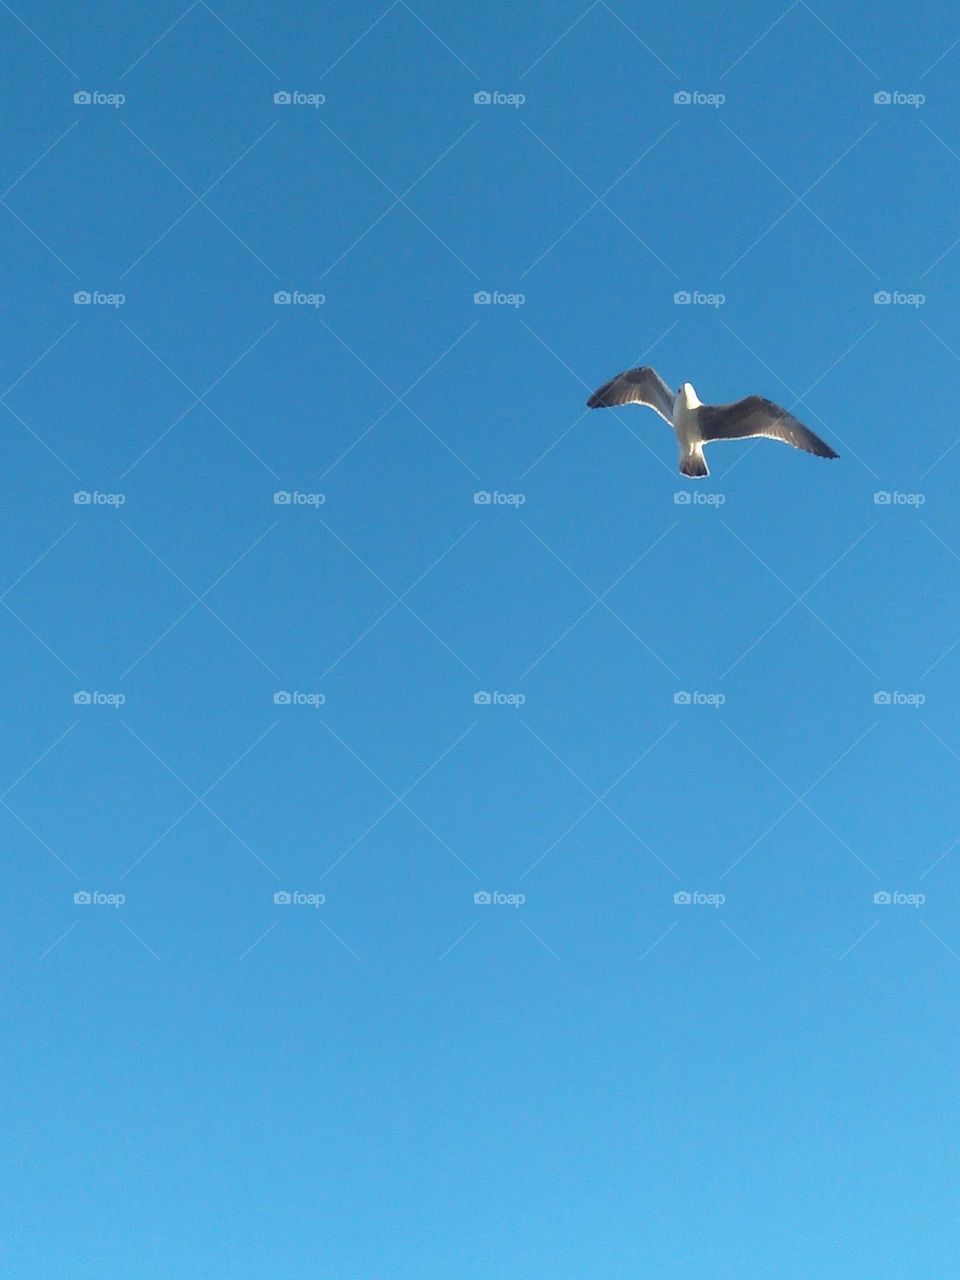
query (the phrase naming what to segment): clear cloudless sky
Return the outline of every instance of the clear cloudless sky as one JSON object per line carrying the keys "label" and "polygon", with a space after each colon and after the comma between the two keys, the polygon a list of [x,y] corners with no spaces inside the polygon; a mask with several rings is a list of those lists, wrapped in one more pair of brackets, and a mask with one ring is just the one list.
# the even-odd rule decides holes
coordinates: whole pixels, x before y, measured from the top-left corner
{"label": "clear cloudless sky", "polygon": [[[12,1280],[386,1280],[898,1278],[947,1275],[955,1263],[960,849],[960,414],[960,23],[952,4],[584,2],[468,5],[429,0],[14,2],[3,6],[2,546],[0,550],[3,1112],[1,1271]],[[713,446],[709,480],[683,480],[670,431],[648,410],[585,411],[589,390],[640,361],[716,403],[759,392],[792,409],[842,455],[831,463],[764,441]]]}

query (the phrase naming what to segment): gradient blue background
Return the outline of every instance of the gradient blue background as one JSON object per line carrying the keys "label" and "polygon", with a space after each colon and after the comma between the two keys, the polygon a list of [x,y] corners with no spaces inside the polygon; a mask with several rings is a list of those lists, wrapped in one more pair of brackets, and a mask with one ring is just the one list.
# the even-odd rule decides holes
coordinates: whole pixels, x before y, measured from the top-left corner
{"label": "gradient blue background", "polygon": [[[908,1277],[946,1274],[957,1252],[958,696],[960,247],[960,30],[953,5],[578,3],[516,5],[79,3],[25,2],[0,11],[5,49],[2,644],[3,1207],[2,1273],[13,1278],[335,1278]],[[640,359],[716,402],[759,391],[794,409],[841,452],[831,464],[764,442],[714,447],[702,486],[723,504],[680,504],[674,440],[648,411],[584,412],[588,390]],[[274,305],[276,290],[324,293],[323,307]],[[123,307],[73,304],[76,290],[125,293]],[[326,94],[323,107],[273,105],[279,90]],[[73,104],[77,90],[125,94],[123,107]],[[275,490],[325,494],[323,506],[274,505]],[[880,290],[924,293],[923,306],[874,305]],[[323,707],[274,704],[277,690],[324,694]],[[275,892],[324,893],[324,906],[274,905]],[[124,694],[123,707],[74,704],[77,691]],[[878,91],[925,94],[922,107],[874,104]],[[123,507],[73,503],[77,490],[125,495]],[[482,290],[525,294],[523,306],[473,304]],[[126,895],[122,907],[74,904],[77,891]],[[725,294],[723,306],[674,304],[681,290]],[[726,95],[721,107],[674,104],[682,90]],[[879,891],[925,895],[923,906],[874,905]],[[722,907],[674,904],[679,891],[725,895]],[[479,690],[524,695],[523,706],[474,704]],[[522,106],[474,104],[482,90],[526,95]],[[723,694],[723,706],[675,704],[679,691]],[[523,506],[473,503],[479,490],[523,495]],[[924,695],[924,705],[876,705],[877,691]],[[522,907],[473,902],[492,890],[526,896]],[[922,495],[924,505],[874,502],[878,491]]]}

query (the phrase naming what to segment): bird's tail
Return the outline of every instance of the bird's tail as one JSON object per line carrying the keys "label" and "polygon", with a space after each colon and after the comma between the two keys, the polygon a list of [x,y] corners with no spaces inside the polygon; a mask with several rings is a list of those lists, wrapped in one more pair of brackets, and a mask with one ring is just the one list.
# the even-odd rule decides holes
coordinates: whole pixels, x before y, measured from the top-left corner
{"label": "bird's tail", "polygon": [[683,475],[693,478],[702,478],[710,475],[705,459],[702,446],[697,445],[684,452],[681,456],[679,469]]}

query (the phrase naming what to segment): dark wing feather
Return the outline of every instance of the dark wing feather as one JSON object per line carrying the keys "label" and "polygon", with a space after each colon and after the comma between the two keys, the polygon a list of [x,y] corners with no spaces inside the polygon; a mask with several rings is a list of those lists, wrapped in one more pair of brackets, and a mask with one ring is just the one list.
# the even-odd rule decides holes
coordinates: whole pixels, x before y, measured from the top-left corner
{"label": "dark wing feather", "polygon": [[589,408],[611,407],[632,403],[638,403],[651,407],[672,426],[674,394],[652,367],[645,366],[622,372],[602,386],[586,401]]}
{"label": "dark wing feather", "polygon": [[835,458],[839,456],[828,444],[783,408],[762,397],[752,396],[727,405],[701,406],[698,416],[704,442],[753,437],[764,437],[781,441],[820,457]]}

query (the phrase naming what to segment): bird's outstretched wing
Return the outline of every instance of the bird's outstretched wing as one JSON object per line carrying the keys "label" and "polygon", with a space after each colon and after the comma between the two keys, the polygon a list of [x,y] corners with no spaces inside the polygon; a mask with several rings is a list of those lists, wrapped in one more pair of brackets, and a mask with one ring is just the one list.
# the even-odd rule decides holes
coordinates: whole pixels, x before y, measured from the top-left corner
{"label": "bird's outstretched wing", "polygon": [[672,418],[675,395],[652,367],[644,366],[622,372],[602,386],[590,396],[587,402],[588,408],[610,407],[633,403],[638,403],[651,407],[672,426]]}
{"label": "bird's outstretched wing", "polygon": [[698,418],[704,443],[718,440],[763,437],[781,441],[820,457],[835,458],[839,456],[829,445],[783,408],[762,397],[751,396],[731,404],[699,407]]}

